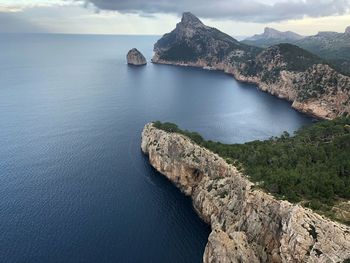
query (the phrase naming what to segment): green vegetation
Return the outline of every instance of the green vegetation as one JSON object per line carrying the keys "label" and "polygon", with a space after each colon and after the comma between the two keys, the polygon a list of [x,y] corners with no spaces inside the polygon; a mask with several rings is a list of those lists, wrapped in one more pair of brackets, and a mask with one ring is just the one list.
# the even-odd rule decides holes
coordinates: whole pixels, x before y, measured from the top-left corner
{"label": "green vegetation", "polygon": [[185,43],[179,43],[175,44],[167,50],[162,53],[160,57],[162,59],[172,61],[195,61],[198,59],[198,55],[195,50]]}
{"label": "green vegetation", "polygon": [[319,122],[309,127],[302,128],[291,137],[286,131],[279,138],[275,137],[265,141],[255,141],[242,144],[233,144],[229,145],[205,140],[197,133],[179,129],[176,124],[155,122],[154,127],[170,132],[174,132],[186,135],[196,143],[216,153],[240,169],[262,188],[282,199],[286,199],[292,202],[300,202],[304,205],[331,217],[335,216],[331,209],[338,201],[350,199],[350,118],[340,118],[335,120]]}
{"label": "green vegetation", "polygon": [[198,133],[196,132],[192,132],[185,130],[181,130],[176,124],[167,122],[163,123],[157,121],[153,123],[153,125],[154,127],[171,133],[177,133],[182,134],[188,137],[196,143],[200,145],[202,145],[204,141],[203,137]]}
{"label": "green vegetation", "polygon": [[287,62],[287,70],[296,71],[304,71],[306,70],[313,65],[321,63],[322,64],[327,64],[326,62],[317,56],[297,46],[290,44],[279,44],[278,46],[281,52],[281,53]]}
{"label": "green vegetation", "polygon": [[[246,40],[242,41],[241,43],[258,47],[265,48],[283,43],[287,43],[295,45],[316,55],[327,61],[327,65],[328,64],[342,74],[350,76],[350,41],[349,34],[337,33],[332,32],[330,33],[322,33],[322,35],[318,35],[304,38],[300,40],[274,39]],[[325,61],[322,63],[326,63]]]}

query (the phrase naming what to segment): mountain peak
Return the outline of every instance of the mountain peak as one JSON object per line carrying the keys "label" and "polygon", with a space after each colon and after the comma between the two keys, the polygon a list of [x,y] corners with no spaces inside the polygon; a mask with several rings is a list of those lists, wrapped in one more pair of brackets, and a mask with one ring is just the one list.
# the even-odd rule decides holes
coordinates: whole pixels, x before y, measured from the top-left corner
{"label": "mountain peak", "polygon": [[264,33],[266,34],[277,33],[281,33],[281,32],[273,28],[267,27],[264,28]]}
{"label": "mountain peak", "polygon": [[185,24],[186,25],[204,25],[200,20],[199,18],[198,18],[190,12],[184,12],[182,16],[181,23]]}

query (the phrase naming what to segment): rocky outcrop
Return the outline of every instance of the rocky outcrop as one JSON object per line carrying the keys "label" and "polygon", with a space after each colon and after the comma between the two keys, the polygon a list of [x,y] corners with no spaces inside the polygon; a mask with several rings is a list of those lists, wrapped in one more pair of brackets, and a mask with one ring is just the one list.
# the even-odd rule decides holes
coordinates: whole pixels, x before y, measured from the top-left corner
{"label": "rocky outcrop", "polygon": [[286,201],[277,200],[270,195],[258,189],[242,174],[233,166],[228,164],[222,158],[206,149],[195,144],[188,138],[180,134],[170,133],[157,129],[151,124],[147,124],[142,133],[142,151],[149,156],[149,160],[153,167],[163,174],[193,200],[193,205],[200,217],[211,226],[212,231],[208,239],[203,258],[204,262],[310,262],[341,262],[350,257],[350,228],[344,225],[329,220],[313,212],[298,205],[294,205]]}
{"label": "rocky outcrop", "polygon": [[135,48],[132,48],[127,54],[127,62],[129,65],[133,65],[137,66],[146,65],[147,63],[146,59],[145,58],[142,53]]}
{"label": "rocky outcrop", "polygon": [[163,36],[154,46],[155,53],[152,62],[156,63],[199,67],[220,70],[233,75],[237,80],[255,84],[262,90],[284,99],[291,101],[294,108],[301,111],[323,119],[332,119],[339,116],[350,114],[350,78],[341,74],[326,64],[318,57],[296,46],[288,44],[281,44],[270,47],[264,50],[240,43],[231,37],[213,28],[204,25],[200,20],[190,13],[184,13],[182,20],[173,31]]}

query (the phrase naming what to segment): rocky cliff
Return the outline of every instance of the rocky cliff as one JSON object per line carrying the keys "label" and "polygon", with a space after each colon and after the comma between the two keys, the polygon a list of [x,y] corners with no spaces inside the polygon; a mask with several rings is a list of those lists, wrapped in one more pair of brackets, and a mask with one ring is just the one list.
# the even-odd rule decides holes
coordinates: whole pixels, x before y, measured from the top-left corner
{"label": "rocky cliff", "polygon": [[260,89],[292,102],[294,108],[320,118],[329,119],[350,114],[350,77],[342,75],[318,57],[296,46],[289,44],[281,44],[270,47],[264,50],[241,43],[216,29],[204,25],[200,20],[190,13],[184,13],[181,21],[172,32],[164,35],[154,46],[155,53],[152,62],[157,63],[200,67],[221,70],[233,75],[237,80],[256,84]]}
{"label": "rocky cliff", "polygon": [[142,53],[135,48],[132,48],[127,54],[127,62],[128,64],[137,66],[146,65],[147,63],[146,59],[145,58]]}
{"label": "rocky cliff", "polygon": [[294,205],[286,201],[276,200],[270,195],[257,189],[250,181],[233,166],[228,164],[219,156],[195,144],[188,138],[180,134],[170,133],[154,128],[152,124],[147,124],[142,133],[142,151],[149,156],[150,162],[159,172],[163,174],[193,200],[193,205],[201,218],[211,226],[212,230],[207,243],[203,257],[203,262],[321,262],[342,262],[350,257],[350,228],[326,219],[315,213],[298,205]]}

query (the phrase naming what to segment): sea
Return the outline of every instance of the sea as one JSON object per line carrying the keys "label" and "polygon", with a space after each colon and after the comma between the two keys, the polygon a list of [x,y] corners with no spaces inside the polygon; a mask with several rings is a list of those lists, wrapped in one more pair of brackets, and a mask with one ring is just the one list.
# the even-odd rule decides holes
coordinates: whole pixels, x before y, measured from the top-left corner
{"label": "sea", "polygon": [[152,64],[141,67],[128,66],[125,61],[128,50],[135,47],[141,51],[149,62],[153,54],[153,45],[160,36],[65,35],[61,34],[0,34],[0,263],[102,262],[201,262],[210,229],[198,216],[192,206],[190,198],[183,195],[170,181],[153,169],[140,148],[142,130],[145,124],[156,120],[174,122],[184,129],[199,132],[204,138],[225,143],[242,143],[254,140],[261,140],[280,135],[284,130],[290,133],[313,122],[311,118],[292,109],[290,103],[260,91],[253,85],[240,83],[225,73],[194,68]]}

